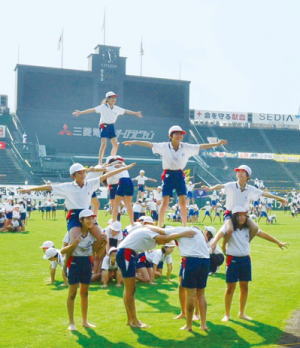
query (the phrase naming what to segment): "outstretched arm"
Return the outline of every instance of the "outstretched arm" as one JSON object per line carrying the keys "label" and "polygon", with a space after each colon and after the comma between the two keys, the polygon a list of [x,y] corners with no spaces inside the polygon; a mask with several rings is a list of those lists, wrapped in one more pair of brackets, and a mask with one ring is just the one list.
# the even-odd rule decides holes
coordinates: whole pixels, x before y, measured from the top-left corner
{"label": "outstretched arm", "polygon": [[274,195],[268,192],[265,192],[261,195],[268,198],[274,199],[281,202],[284,205],[288,204],[288,201],[286,199],[279,196]]}
{"label": "outstretched arm", "polygon": [[143,116],[141,112],[142,111],[137,111],[137,112],[129,110],[125,110],[125,113],[131,115],[133,115],[137,117],[142,118]]}
{"label": "outstretched arm", "polygon": [[216,143],[200,144],[200,150],[214,148],[212,147],[217,147],[223,145],[225,145],[229,142],[226,140],[222,139],[220,140]]}
{"label": "outstretched arm", "polygon": [[94,113],[96,112],[95,108],[89,108],[91,109],[81,110],[83,111],[77,110],[75,110],[72,114],[73,116],[78,117],[81,115],[86,114]]}
{"label": "outstretched arm", "polygon": [[52,187],[49,185],[42,185],[44,186],[40,186],[28,189],[20,189],[19,192],[22,193],[30,193],[32,191],[36,191],[34,192],[41,191],[52,191]]}
{"label": "outstretched arm", "polygon": [[167,235],[159,235],[155,237],[155,240],[157,244],[164,244],[169,242],[172,240],[178,239],[183,237],[192,238],[196,233],[196,232],[192,230],[188,230],[180,233],[175,233]]}
{"label": "outstretched arm", "polygon": [[278,240],[274,237],[267,233],[260,230],[259,230],[257,234],[256,235],[261,238],[278,245],[279,248],[283,249],[288,247],[288,243],[284,242],[282,242]]}
{"label": "outstretched arm", "polygon": [[208,191],[220,190],[224,188],[224,184],[218,184],[214,186],[205,186],[207,185],[201,186],[201,189],[205,190],[203,191],[207,191],[210,192]]}
{"label": "outstretched arm", "polygon": [[147,178],[147,181],[156,182],[157,182],[157,180],[152,178]]}
{"label": "outstretched arm", "polygon": [[125,141],[121,143],[124,144],[126,146],[136,145],[146,147],[151,148],[153,147],[153,143],[146,141]]}
{"label": "outstretched arm", "polygon": [[102,182],[106,180],[108,178],[121,172],[125,170],[129,170],[137,164],[135,163],[130,163],[132,164],[122,167],[121,167],[113,171],[108,172],[105,174],[101,176],[100,177],[100,181]]}

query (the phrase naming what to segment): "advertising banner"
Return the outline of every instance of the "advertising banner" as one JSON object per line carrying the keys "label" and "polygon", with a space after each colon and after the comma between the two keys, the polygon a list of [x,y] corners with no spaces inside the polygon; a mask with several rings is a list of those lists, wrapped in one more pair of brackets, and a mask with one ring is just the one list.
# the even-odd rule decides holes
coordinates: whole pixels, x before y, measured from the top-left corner
{"label": "advertising banner", "polygon": [[221,122],[229,124],[240,123],[240,124],[247,123],[248,121],[248,117],[247,113],[239,112],[214,111],[202,110],[195,110],[194,113],[194,119],[198,121],[199,122]]}
{"label": "advertising banner", "polygon": [[252,116],[252,123],[254,124],[269,125],[274,125],[282,127],[285,126],[294,126],[295,128],[300,125],[300,119],[297,115],[287,114],[273,114],[257,113],[253,113]]}

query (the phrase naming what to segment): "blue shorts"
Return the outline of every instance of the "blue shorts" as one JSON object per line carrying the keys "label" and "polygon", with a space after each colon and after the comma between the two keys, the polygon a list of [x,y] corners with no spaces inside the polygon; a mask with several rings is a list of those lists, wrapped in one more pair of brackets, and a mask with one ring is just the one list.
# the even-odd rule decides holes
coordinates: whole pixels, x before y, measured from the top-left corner
{"label": "blue shorts", "polygon": [[173,197],[173,189],[174,191],[175,189],[178,196],[185,195],[186,197],[187,192],[185,180],[183,171],[181,170],[165,170],[163,173],[162,177],[163,181],[162,190],[162,195],[164,196],[168,196]]}
{"label": "blue shorts", "polygon": [[254,208],[255,207],[259,206],[259,201],[254,201],[253,204]]}
{"label": "blue shorts", "polygon": [[212,200],[211,203],[212,206],[216,206],[217,204],[217,200]]}
{"label": "blue shorts", "polygon": [[4,223],[0,223],[0,228],[3,228],[4,227]]}
{"label": "blue shorts", "polygon": [[264,211],[262,211],[260,215],[260,217],[267,217],[267,213]]}
{"label": "blue shorts", "polygon": [[114,128],[114,124],[101,124],[99,129],[100,133],[100,138],[109,138],[109,139],[117,137],[116,136],[115,130]]}
{"label": "blue shorts", "polygon": [[51,211],[51,207],[49,206],[46,207],[46,212],[50,212]]}
{"label": "blue shorts", "polygon": [[272,205],[272,204],[273,203],[268,203],[267,206],[270,210],[273,206]]}
{"label": "blue shorts", "polygon": [[188,191],[187,193],[187,197],[190,199],[194,198],[193,197],[193,192],[192,191]]}
{"label": "blue shorts", "polygon": [[210,265],[210,259],[206,258],[187,257],[182,258],[181,269],[182,267],[181,275],[182,279],[181,284],[182,287],[194,289],[194,288],[201,289],[205,288],[206,286]]}
{"label": "blue shorts", "polygon": [[205,216],[210,216],[211,215],[209,211],[205,211]]}
{"label": "blue shorts", "polygon": [[163,269],[163,261],[160,261],[157,266],[157,269]]}
{"label": "blue shorts", "polygon": [[111,200],[115,199],[116,194],[118,186],[118,184],[111,184],[113,185],[109,185],[109,197]]}
{"label": "blue shorts", "polygon": [[137,267],[137,269],[145,267],[146,268],[151,268],[153,267],[153,263],[148,261],[146,258],[144,251],[143,253],[138,254],[137,261],[136,269]]}
{"label": "blue shorts", "polygon": [[6,218],[10,220],[12,219],[13,212],[12,214],[12,212],[8,212],[7,214],[6,212]]}
{"label": "blue shorts", "polygon": [[134,222],[136,222],[139,218],[141,215],[142,214],[138,212],[134,212],[133,215]]}
{"label": "blue shorts", "polygon": [[20,220],[26,220],[27,213],[26,215],[25,211],[24,213],[21,213],[20,216]]}
{"label": "blue shorts", "polygon": [[94,191],[91,197],[92,198],[97,198],[96,192]]}
{"label": "blue shorts", "polygon": [[143,192],[145,191],[144,186],[145,185],[138,185],[138,191]]}
{"label": "blue shorts", "polygon": [[116,257],[117,264],[121,271],[123,278],[128,278],[135,277],[136,273],[136,264],[137,258],[136,254],[134,250],[125,248],[120,248],[122,249],[118,249]]}
{"label": "blue shorts", "polygon": [[68,260],[68,264],[67,271],[68,281],[70,285],[81,283],[84,284],[90,284],[91,280],[92,272],[92,264],[91,259],[89,256],[77,257],[73,257],[73,256]]}
{"label": "blue shorts", "polygon": [[27,207],[27,212],[31,212],[32,210],[32,208],[31,207]]}
{"label": "blue shorts", "polygon": [[81,209],[74,209],[69,211],[66,218],[67,218],[67,228],[69,232],[71,228],[76,227],[82,227],[82,226],[79,220],[79,213],[83,210]]}
{"label": "blue shorts", "polygon": [[194,210],[192,209],[190,209],[188,213],[189,216],[193,216],[194,214]]}
{"label": "blue shorts", "polygon": [[131,178],[121,178],[119,181],[118,186],[116,191],[116,195],[121,196],[133,196],[134,191],[134,187]]}
{"label": "blue shorts", "polygon": [[151,211],[151,216],[154,221],[158,221],[158,215],[157,211]]}
{"label": "blue shorts", "polygon": [[51,211],[56,211],[57,210],[56,207],[52,206],[54,207],[51,207]]}
{"label": "blue shorts", "polygon": [[231,283],[241,281],[251,281],[252,279],[251,268],[251,261],[250,256],[237,257],[228,255],[227,254],[226,261],[227,268],[226,273],[226,281],[227,283]]}

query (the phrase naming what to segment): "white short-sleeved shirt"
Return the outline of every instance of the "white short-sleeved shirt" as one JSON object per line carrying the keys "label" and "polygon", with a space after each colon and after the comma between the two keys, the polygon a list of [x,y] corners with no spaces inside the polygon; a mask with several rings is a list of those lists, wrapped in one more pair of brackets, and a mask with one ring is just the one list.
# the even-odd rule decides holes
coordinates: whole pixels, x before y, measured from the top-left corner
{"label": "white short-sleeved shirt", "polygon": [[53,194],[60,197],[65,199],[65,205],[68,210],[75,209],[89,209],[93,192],[100,188],[100,182],[99,178],[90,179],[85,181],[83,187],[80,187],[75,181],[66,183],[51,185]]}
{"label": "white short-sleeved shirt", "polygon": [[184,237],[177,239],[179,249],[182,257],[191,257],[206,258],[210,258],[209,249],[207,245],[206,239],[201,231],[192,227],[170,227],[165,230],[167,234],[180,233],[185,231],[192,230],[197,233],[191,238]]}
{"label": "white short-sleeved shirt", "polygon": [[100,115],[99,125],[102,124],[114,124],[116,121],[119,115],[123,115],[125,113],[125,109],[115,105],[111,108],[108,104],[102,104],[98,106],[97,106],[94,108],[96,113],[99,113]]}
{"label": "white short-sleeved shirt", "polygon": [[72,253],[72,256],[92,256],[93,254],[93,244],[95,241],[96,240],[94,236],[90,233],[88,233],[87,236],[81,238],[81,240]]}
{"label": "white short-sleeved shirt", "polygon": [[137,184],[140,185],[144,185],[145,183],[148,179],[146,176],[142,176],[140,175],[136,177],[135,176],[135,180],[137,180]]}
{"label": "white short-sleeved shirt", "polygon": [[122,230],[118,232],[119,233],[113,236],[111,230],[110,226],[109,228],[108,226],[105,230],[105,235],[106,233],[107,238],[111,238],[116,239],[119,241],[121,241],[123,239],[123,235]]}
{"label": "white short-sleeved shirt", "polygon": [[177,151],[176,152],[170,142],[163,142],[161,143],[153,143],[152,149],[153,153],[161,155],[162,161],[162,165],[163,169],[176,170],[183,170],[185,167],[190,157],[198,155],[200,149],[200,145],[198,144],[181,143]]}
{"label": "white short-sleeved shirt", "polygon": [[239,182],[231,182],[224,184],[224,191],[226,195],[226,201],[225,205],[227,210],[232,211],[234,207],[242,207],[246,210],[249,210],[250,203],[259,199],[263,193],[263,191],[255,187],[250,185],[246,185],[245,190],[241,191],[240,187],[238,183]]}
{"label": "white short-sleeved shirt", "polygon": [[[107,177],[107,181],[108,185],[111,185],[118,184],[120,179],[123,178],[129,178],[130,176],[128,170],[125,170],[123,171],[108,178]],[[117,164],[116,165],[112,165],[106,168],[108,172],[113,171],[120,168]],[[124,164],[123,164],[124,166],[126,165]]]}
{"label": "white short-sleeved shirt", "polygon": [[162,191],[158,192],[160,191],[154,190],[153,193],[153,198],[157,201],[161,201],[162,199]]}
{"label": "white short-sleeved shirt", "polygon": [[[249,228],[244,228],[242,229],[236,229],[232,234],[228,241],[226,248],[226,254],[228,255],[240,257],[243,256],[248,256],[250,253]],[[223,234],[225,229],[222,229]]]}
{"label": "white short-sleeved shirt", "polygon": [[153,249],[156,245],[154,237],[158,236],[158,233],[153,232],[149,229],[146,227],[143,227],[135,229],[133,231],[128,234],[126,238],[122,240],[122,242],[118,245],[118,249],[125,248],[131,249],[138,253],[148,250]]}
{"label": "white short-sleeved shirt", "polygon": [[116,261],[114,265],[113,265],[110,260],[110,258],[107,254],[103,259],[103,261],[101,267],[102,270],[107,270],[111,271],[119,269],[118,268],[117,262]]}
{"label": "white short-sleeved shirt", "polygon": [[165,262],[168,264],[172,264],[173,260],[171,255],[164,255],[161,249],[153,249],[155,250],[146,251],[145,254],[147,261],[151,262],[156,265],[157,265],[161,262]]}
{"label": "white short-sleeved shirt", "polygon": [[205,212],[210,212],[212,208],[212,206],[210,205],[206,205],[204,206]]}
{"label": "white short-sleeved shirt", "polygon": [[148,204],[148,207],[150,211],[156,211],[157,213],[158,208],[156,203],[154,201],[150,201]]}
{"label": "white short-sleeved shirt", "polygon": [[62,267],[64,266],[64,258],[63,256],[58,249],[56,249],[58,254],[57,257],[57,261],[51,261],[51,267],[52,269],[56,269],[58,265]]}
{"label": "white short-sleeved shirt", "polygon": [[12,216],[12,218],[20,219],[20,212],[18,211],[13,211]]}
{"label": "white short-sleeved shirt", "polygon": [[187,184],[186,187],[187,185],[187,190],[188,192],[192,192],[194,190],[194,186],[196,185],[192,184]]}
{"label": "white short-sleeved shirt", "polygon": [[133,212],[137,213],[141,213],[142,211],[142,205],[138,203],[134,203],[133,206]]}

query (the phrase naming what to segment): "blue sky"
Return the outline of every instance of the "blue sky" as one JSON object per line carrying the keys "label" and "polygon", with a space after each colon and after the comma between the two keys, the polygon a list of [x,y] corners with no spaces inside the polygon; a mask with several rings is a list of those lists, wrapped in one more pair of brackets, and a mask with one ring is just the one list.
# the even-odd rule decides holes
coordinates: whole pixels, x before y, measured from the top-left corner
{"label": "blue sky", "polygon": [[66,68],[87,70],[87,57],[96,45],[103,42],[102,26],[104,9],[106,9],[106,44],[121,46],[121,55],[127,57],[127,74],[138,75],[140,70],[139,53],[141,37],[143,37],[144,56],[143,61],[143,75],[170,78],[178,78],[181,65],[181,79],[191,80],[190,97],[190,108],[233,111],[247,111],[271,113],[297,113],[300,102],[300,69],[299,26],[300,0],[188,0],[184,1],[172,0],[117,0],[111,1],[79,0],[29,0],[23,1],[11,0],[2,4],[0,26],[1,34],[0,94],[9,94],[9,105],[13,111],[15,107],[15,81],[14,68],[17,61],[19,47],[19,63],[24,64],[59,67],[60,63],[60,53],[57,49],[60,32],[64,27],[64,64]]}

